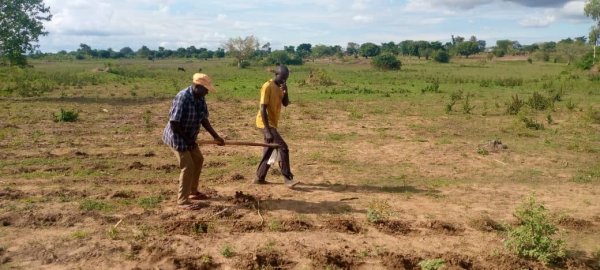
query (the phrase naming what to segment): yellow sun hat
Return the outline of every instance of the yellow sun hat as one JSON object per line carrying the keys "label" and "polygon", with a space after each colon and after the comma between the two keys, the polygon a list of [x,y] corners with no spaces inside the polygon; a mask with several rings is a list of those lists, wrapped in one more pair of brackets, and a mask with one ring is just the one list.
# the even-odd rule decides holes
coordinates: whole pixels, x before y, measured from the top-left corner
{"label": "yellow sun hat", "polygon": [[201,73],[195,73],[193,76],[193,83],[199,85],[201,85],[208,89],[211,92],[215,92],[216,90],[212,84],[212,82],[209,76],[205,74]]}

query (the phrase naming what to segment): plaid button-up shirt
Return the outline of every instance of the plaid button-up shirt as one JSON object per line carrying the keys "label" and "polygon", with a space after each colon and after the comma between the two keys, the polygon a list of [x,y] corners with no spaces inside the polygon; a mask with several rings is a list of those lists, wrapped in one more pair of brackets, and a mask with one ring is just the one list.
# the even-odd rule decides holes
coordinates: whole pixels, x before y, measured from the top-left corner
{"label": "plaid button-up shirt", "polygon": [[163,142],[178,151],[186,151],[190,150],[195,146],[187,144],[183,137],[178,134],[176,134],[172,131],[170,122],[172,121],[179,122],[186,137],[192,138],[195,142],[201,127],[201,121],[209,116],[207,105],[204,97],[201,97],[195,100],[192,90],[192,86],[189,87],[179,92],[174,98],[170,112],[169,121],[166,126],[163,133]]}

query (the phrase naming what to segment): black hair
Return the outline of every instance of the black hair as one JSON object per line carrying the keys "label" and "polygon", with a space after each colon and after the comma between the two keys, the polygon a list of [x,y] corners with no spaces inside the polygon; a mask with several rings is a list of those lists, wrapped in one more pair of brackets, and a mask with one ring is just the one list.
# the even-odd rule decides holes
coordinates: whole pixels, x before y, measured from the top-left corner
{"label": "black hair", "polygon": [[277,63],[276,66],[275,70],[275,74],[279,74],[283,72],[287,72],[289,75],[289,68],[288,70],[287,66]]}

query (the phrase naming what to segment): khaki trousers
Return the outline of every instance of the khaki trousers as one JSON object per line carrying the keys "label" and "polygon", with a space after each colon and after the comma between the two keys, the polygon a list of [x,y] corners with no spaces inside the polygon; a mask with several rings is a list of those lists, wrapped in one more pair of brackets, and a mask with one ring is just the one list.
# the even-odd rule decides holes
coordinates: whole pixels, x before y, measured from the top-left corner
{"label": "khaki trousers", "polygon": [[179,178],[179,185],[177,201],[178,204],[190,204],[188,197],[190,194],[198,192],[199,179],[203,164],[203,157],[199,148],[195,147],[194,149],[186,151],[178,151],[172,148],[171,149],[175,155],[179,164],[181,170]]}

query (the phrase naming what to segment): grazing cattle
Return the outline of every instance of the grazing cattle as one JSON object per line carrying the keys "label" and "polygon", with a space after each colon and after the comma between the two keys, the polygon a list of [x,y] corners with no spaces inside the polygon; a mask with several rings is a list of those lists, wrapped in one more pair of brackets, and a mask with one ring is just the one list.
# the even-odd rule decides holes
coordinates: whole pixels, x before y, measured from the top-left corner
{"label": "grazing cattle", "polygon": [[200,74],[202,72],[202,68],[199,68],[198,71]]}
{"label": "grazing cattle", "polygon": [[177,69],[178,71],[182,71],[185,72],[185,69],[183,67],[179,66]]}

